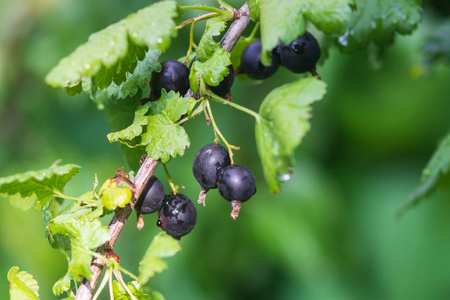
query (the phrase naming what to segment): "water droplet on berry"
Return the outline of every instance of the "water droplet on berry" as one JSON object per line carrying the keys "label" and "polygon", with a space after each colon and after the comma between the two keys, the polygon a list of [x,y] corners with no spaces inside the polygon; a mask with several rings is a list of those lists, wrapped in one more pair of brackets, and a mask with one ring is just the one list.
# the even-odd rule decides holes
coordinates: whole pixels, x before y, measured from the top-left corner
{"label": "water droplet on berry", "polygon": [[156,224],[158,227],[162,227],[162,223],[159,219]]}

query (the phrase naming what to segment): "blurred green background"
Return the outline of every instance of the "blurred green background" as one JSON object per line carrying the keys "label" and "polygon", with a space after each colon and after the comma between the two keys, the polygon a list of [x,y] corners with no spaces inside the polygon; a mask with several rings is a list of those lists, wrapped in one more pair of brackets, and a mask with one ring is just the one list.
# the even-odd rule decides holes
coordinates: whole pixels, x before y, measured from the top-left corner
{"label": "blurred green background", "polygon": [[[399,38],[374,61],[372,53],[340,54],[335,47],[318,71],[328,86],[327,97],[314,105],[312,128],[296,153],[296,162],[291,180],[282,185],[282,194],[272,197],[266,188],[254,140],[254,122],[251,117],[223,106],[213,104],[216,121],[228,140],[242,149],[236,153],[236,162],[253,170],[257,179],[258,192],[243,208],[237,222],[228,217],[232,207],[214,191],[209,192],[206,207],[197,206],[198,220],[194,231],[181,240],[182,252],[167,260],[169,269],[150,280],[149,285],[172,299],[450,299],[450,191],[441,190],[400,219],[395,218],[396,211],[418,184],[421,172],[440,140],[450,130],[450,68],[442,60],[425,65],[423,48],[427,39],[448,16],[440,1],[425,1],[424,21],[413,35]],[[67,96],[64,91],[46,87],[43,78],[55,64],[87,39],[90,34],[149,4],[143,1],[107,0],[90,1],[82,0],[1,0],[0,12],[0,177],[30,170],[45,168],[57,160],[82,166],[81,172],[71,181],[65,191],[69,195],[78,195],[92,188],[95,173],[101,183],[125,165],[118,145],[109,143],[105,135],[111,131],[103,115],[86,95]],[[39,281],[41,299],[56,299],[51,292],[52,284],[65,274],[66,262],[63,255],[50,247],[44,237],[44,226],[41,214],[33,211],[19,211],[3,199],[0,206],[0,299],[8,299],[7,271],[14,265],[30,273]],[[204,117],[198,117],[185,125],[191,139],[191,146],[183,157],[171,161],[168,166],[176,183],[186,185],[183,193],[195,200],[200,190],[191,172],[191,163],[196,151],[214,139],[212,128],[205,125]],[[154,235],[161,230],[155,226],[156,215],[145,217],[146,226],[138,232],[133,213],[115,247],[124,267],[136,273],[139,262]],[[246,81],[236,81],[232,90],[234,101],[256,110],[267,93],[275,87],[298,78],[281,68],[275,76],[259,86]],[[188,28],[182,30],[164,59],[181,57],[188,49]],[[155,173],[167,184],[162,168]],[[229,1],[238,8],[243,1]],[[205,25],[198,25],[197,39]],[[184,4],[195,4],[199,1],[180,1]],[[216,1],[201,1],[214,6]]]}

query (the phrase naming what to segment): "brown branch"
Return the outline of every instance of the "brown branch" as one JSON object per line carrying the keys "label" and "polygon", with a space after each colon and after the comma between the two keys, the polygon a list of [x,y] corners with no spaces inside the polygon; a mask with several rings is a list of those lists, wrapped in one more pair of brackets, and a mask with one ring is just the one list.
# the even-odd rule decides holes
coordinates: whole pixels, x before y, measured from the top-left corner
{"label": "brown branch", "polygon": [[[112,252],[115,244],[119,235],[131,213],[137,200],[141,194],[146,183],[152,175],[157,166],[160,161],[153,161],[151,158],[147,157],[141,166],[133,182],[135,186],[134,196],[131,203],[122,208],[117,209],[108,228],[111,235],[110,240],[96,250],[100,254],[105,255]],[[248,7],[246,2],[236,13],[236,18],[232,23],[220,43],[220,46],[230,53],[250,21],[248,14]],[[90,281],[86,279],[84,279],[76,294],[75,300],[90,300],[92,296],[102,271],[105,264],[104,262],[94,257],[91,264],[91,270],[93,274]],[[192,92],[189,90],[187,95]]]}

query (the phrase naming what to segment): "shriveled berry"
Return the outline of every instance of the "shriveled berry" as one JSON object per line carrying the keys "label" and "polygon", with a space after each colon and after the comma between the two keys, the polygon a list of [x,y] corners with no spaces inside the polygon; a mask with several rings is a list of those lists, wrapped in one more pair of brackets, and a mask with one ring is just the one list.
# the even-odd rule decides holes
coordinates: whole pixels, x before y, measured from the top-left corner
{"label": "shriveled berry", "polygon": [[230,165],[225,167],[220,171],[217,184],[219,192],[225,199],[229,201],[236,200],[242,202],[244,202],[251,198],[256,192],[256,185],[255,178],[252,172],[247,168],[243,166],[237,165]]}
{"label": "shriveled berry", "polygon": [[173,237],[178,239],[190,232],[193,228],[196,222],[197,216],[196,210],[194,205],[190,199],[184,195],[180,194],[175,195],[171,194],[167,195],[163,205],[160,210],[158,216],[157,226],[162,228],[165,232]]}
{"label": "shriveled berry", "polygon": [[135,208],[143,214],[147,214],[158,211],[162,206],[166,195],[164,187],[162,183],[156,176],[152,176],[147,182],[137,202]]}
{"label": "shriveled berry", "polygon": [[218,172],[224,167],[230,165],[230,159],[228,151],[221,145],[212,143],[204,146],[197,153],[194,158],[193,163],[193,173],[195,178],[203,188],[212,189],[217,188]]}
{"label": "shriveled berry", "polygon": [[321,51],[319,45],[317,41],[311,33],[305,31],[305,33],[297,38],[296,40],[289,44],[280,43],[278,47],[279,47],[279,53],[281,64],[292,72],[297,73],[302,73],[314,70],[317,63],[321,55]]}
{"label": "shriveled berry", "polygon": [[260,40],[250,43],[242,53],[241,60],[241,68],[244,73],[251,78],[256,79],[265,79],[269,77],[274,74],[277,70],[280,64],[279,59],[277,55],[272,55],[271,57],[272,61],[270,66],[266,66],[261,63],[261,50],[262,48]]}
{"label": "shriveled berry", "polygon": [[178,92],[182,95],[186,94],[189,89],[189,69],[182,63],[178,61],[174,60],[169,60],[161,63],[161,71],[152,73],[150,84],[152,94],[157,100],[161,95],[161,89],[165,89],[167,92],[172,91]]}

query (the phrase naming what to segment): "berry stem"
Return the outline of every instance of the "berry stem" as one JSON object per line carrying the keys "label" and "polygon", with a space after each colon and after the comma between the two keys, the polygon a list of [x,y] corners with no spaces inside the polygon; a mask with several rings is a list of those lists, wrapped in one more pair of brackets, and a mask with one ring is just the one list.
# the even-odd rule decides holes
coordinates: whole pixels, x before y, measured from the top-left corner
{"label": "berry stem", "polygon": [[162,163],[163,167],[167,177],[167,179],[174,195],[177,195],[178,193],[178,189],[180,188],[184,188],[184,186],[178,185],[176,185],[173,181],[167,168],[165,163]]}
{"label": "berry stem", "polygon": [[253,28],[251,34],[246,38],[245,39],[246,41],[250,41],[253,40],[259,28],[259,24],[261,23],[257,22]]}
{"label": "berry stem", "polygon": [[231,163],[229,164],[233,165],[234,164],[233,155],[232,149],[239,150],[239,147],[229,144],[228,142],[220,131],[214,119],[210,105],[209,100],[206,99],[205,101],[209,116],[214,129],[214,132],[216,136],[215,143],[217,144],[218,142],[217,135],[219,136],[222,141],[223,141],[227,148],[229,153]]}
{"label": "berry stem", "polygon": [[235,103],[227,100],[218,96],[212,92],[208,91],[207,93],[209,98],[215,101],[229,106],[237,109],[252,116],[257,120],[261,119],[262,117],[256,112],[245,107]]}
{"label": "berry stem", "polygon": [[208,11],[218,14],[216,15],[221,15],[225,17],[228,20],[233,20],[234,16],[234,12],[229,10],[223,10],[219,8],[207,6],[198,5],[195,5],[191,6],[182,6],[179,8],[184,9],[188,9],[201,10]]}

